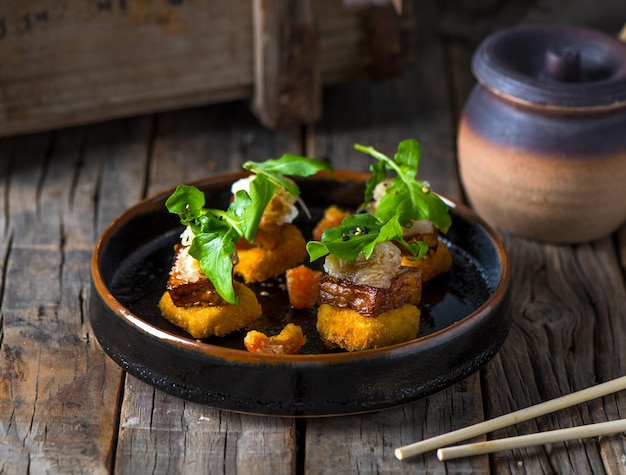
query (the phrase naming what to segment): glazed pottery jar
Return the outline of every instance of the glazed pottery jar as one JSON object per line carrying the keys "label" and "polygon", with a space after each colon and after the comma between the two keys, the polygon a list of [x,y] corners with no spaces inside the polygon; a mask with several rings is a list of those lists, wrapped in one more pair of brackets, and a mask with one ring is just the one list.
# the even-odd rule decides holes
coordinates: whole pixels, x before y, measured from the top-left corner
{"label": "glazed pottery jar", "polygon": [[598,31],[566,25],[529,25],[502,30],[484,40],[473,55],[472,68],[477,81],[465,105],[459,128],[458,147],[460,176],[468,201],[485,220],[509,232],[544,241],[575,243],[600,238],[616,230],[626,219],[626,44]]}

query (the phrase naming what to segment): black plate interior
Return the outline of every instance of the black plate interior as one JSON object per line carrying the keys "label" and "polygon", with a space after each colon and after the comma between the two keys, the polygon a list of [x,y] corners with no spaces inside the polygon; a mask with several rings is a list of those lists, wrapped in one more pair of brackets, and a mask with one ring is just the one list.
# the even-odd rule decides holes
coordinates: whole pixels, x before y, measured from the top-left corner
{"label": "black plate interior", "polygon": [[[148,229],[150,239],[145,240],[141,246],[131,246],[128,253],[111,252],[115,265],[111,267],[110,286],[112,293],[124,306],[150,324],[184,338],[191,338],[185,331],[175,326],[162,317],[157,305],[164,290],[173,255],[173,245],[178,242],[183,228],[167,219],[163,227],[157,224],[158,231],[152,233],[152,226],[163,219],[164,212],[157,211],[154,216],[145,216],[147,227],[139,226],[134,229]],[[459,245],[459,240],[464,236],[463,244],[470,242],[467,238],[472,229],[466,229],[462,221],[457,220],[445,240],[452,252],[454,265],[450,272],[425,285],[421,305],[422,316],[418,338],[447,327],[470,313],[486,301],[493,289],[493,283],[490,274],[472,252]],[[316,309],[293,309],[289,304],[283,277],[275,280],[249,286],[255,291],[263,309],[263,316],[248,328],[224,337],[213,337],[205,339],[205,343],[244,350],[243,339],[246,331],[253,328],[268,334],[276,334],[289,322],[300,325],[308,338],[302,354],[318,354],[331,352],[323,344],[315,328]],[[315,191],[304,184],[302,193],[311,215],[311,219],[301,212],[296,222],[307,240],[311,238],[313,226],[319,221],[328,202],[311,193]],[[228,205],[229,193],[209,190],[208,206],[222,208]],[[349,187],[358,196],[362,196],[362,190],[355,184]],[[342,203],[358,207],[358,201],[343,199]],[[322,259],[307,265],[320,269]]]}

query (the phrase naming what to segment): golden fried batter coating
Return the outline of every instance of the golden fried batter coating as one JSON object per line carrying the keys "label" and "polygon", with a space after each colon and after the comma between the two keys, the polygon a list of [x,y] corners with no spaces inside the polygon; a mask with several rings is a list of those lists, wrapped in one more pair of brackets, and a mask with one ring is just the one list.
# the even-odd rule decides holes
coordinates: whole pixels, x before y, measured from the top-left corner
{"label": "golden fried batter coating", "polygon": [[349,351],[358,351],[391,345],[410,340],[416,337],[418,332],[421,313],[416,306],[409,304],[382,313],[376,317],[365,317],[350,309],[336,307],[323,303],[318,309],[317,328],[325,345],[331,349],[339,347]]}
{"label": "golden fried batter coating", "polygon": [[306,338],[304,335],[301,327],[292,323],[288,323],[278,335],[270,336],[256,330],[252,330],[247,333],[244,339],[244,345],[249,352],[267,354],[276,354],[281,355],[298,354],[306,342]]}
{"label": "golden fried batter coating", "polygon": [[402,261],[402,266],[411,267],[420,269],[423,283],[430,281],[437,276],[450,270],[452,266],[453,262],[452,256],[449,249],[445,243],[441,241],[439,241],[436,247],[430,249],[422,259],[415,260],[410,258],[412,256],[403,254]]}
{"label": "golden fried batter coating", "polygon": [[256,242],[251,246],[238,246],[237,252],[239,261],[234,268],[234,272],[242,277],[248,283],[261,282],[280,275],[290,268],[297,266],[306,259],[306,242],[300,231],[295,225],[285,224],[278,227],[272,246]]}
{"label": "golden fried batter coating", "polygon": [[224,336],[234,331],[241,329],[261,316],[262,310],[254,292],[239,282],[234,282],[234,288],[240,302],[236,305],[210,306],[176,307],[171,299],[169,292],[164,292],[159,303],[159,307],[164,317],[172,323],[184,329],[195,338],[205,338],[211,336]]}

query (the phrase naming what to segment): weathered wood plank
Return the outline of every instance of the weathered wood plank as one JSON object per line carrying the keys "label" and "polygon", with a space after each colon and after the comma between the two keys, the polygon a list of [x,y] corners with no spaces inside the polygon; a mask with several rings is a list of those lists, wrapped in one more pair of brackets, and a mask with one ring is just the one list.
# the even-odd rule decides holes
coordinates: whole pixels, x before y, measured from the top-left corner
{"label": "weathered wood plank", "polygon": [[616,234],[616,243],[617,243],[620,260],[621,266],[625,273],[626,271],[626,224],[620,228]]}
{"label": "weathered wood plank", "polygon": [[0,128],[4,134],[32,130],[43,127],[54,127],[158,110],[164,107],[181,106],[207,101],[244,97],[251,91],[252,61],[249,2],[148,2],[91,1],[79,6],[66,1],[61,6],[55,2],[44,1],[20,7],[5,5],[0,12],[4,21],[4,33],[0,39],[0,47],[6,60],[0,68],[0,76],[4,78]]}
{"label": "weathered wood plank", "polygon": [[262,161],[268,158],[278,158],[284,153],[302,153],[298,128],[289,128],[276,133],[270,132],[260,127],[247,108],[247,104],[243,102],[215,105],[208,108],[200,108],[170,112],[158,116],[150,163],[150,172],[147,184],[147,194],[154,194],[174,187],[178,184],[196,180],[218,173],[240,172],[243,163],[248,160]]}
{"label": "weathered wood plank", "polygon": [[319,58],[319,33],[314,16],[311,2],[306,1],[302,2],[287,0],[253,0],[252,7],[254,50],[254,92],[252,101],[253,109],[261,122],[270,128],[314,122],[321,116],[322,76]]}
{"label": "weathered wood plank", "polygon": [[115,468],[118,474],[148,473],[265,473],[279,474],[293,473],[295,465],[295,432],[293,420],[245,415],[214,409],[207,406],[185,402],[154,389],[131,376],[127,376],[126,394]]}
{"label": "weathered wood plank", "polygon": [[[228,413],[168,396],[127,374],[121,416],[121,424],[116,455],[116,473],[135,473],[149,469],[153,473],[221,473],[225,472],[286,474],[293,473],[297,455],[297,442],[294,420],[287,418],[256,417]],[[290,129],[275,133],[263,129],[253,117],[245,103],[237,103],[161,114],[156,122],[150,160],[149,179],[146,183],[146,194],[151,195],[179,185],[217,173],[240,171],[242,162],[249,160],[261,161],[268,158],[276,158],[285,153],[301,153],[299,129]]]}
{"label": "weathered wood plank", "polygon": [[[0,382],[2,430],[1,458],[8,473],[42,472],[63,473],[75,472],[106,473],[110,470],[110,452],[115,440],[121,372],[104,354],[91,334],[88,319],[90,260],[96,229],[103,163],[97,153],[90,155],[91,144],[84,129],[75,129],[54,134],[2,141],[2,157],[11,159],[6,187],[4,247],[6,251],[1,303],[2,323]],[[133,164],[138,158],[132,155],[132,148],[120,147],[117,151],[119,163]],[[124,124],[108,125],[114,136],[123,137]],[[146,134],[137,140],[147,144]],[[91,130],[97,134],[104,132],[101,128]]]}
{"label": "weathered wood plank", "polygon": [[337,168],[367,171],[372,159],[353,149],[354,142],[374,146],[385,153],[394,154],[400,139],[415,138],[422,144],[422,155],[419,176],[429,181],[435,190],[453,198],[459,196],[459,189],[455,180],[449,177],[456,177],[456,160],[454,150],[454,135],[450,114],[450,102],[446,85],[442,51],[436,23],[436,2],[419,3],[416,27],[415,50],[416,61],[407,73],[398,78],[380,83],[365,81],[327,88],[324,99],[324,118],[307,132],[307,155],[330,160]]}
{"label": "weathered wood plank", "polygon": [[[626,293],[614,249],[609,239],[576,247],[545,245],[507,235],[506,242],[512,264],[513,327],[510,336],[494,362],[486,367],[484,382],[487,417],[492,417],[571,392],[626,374]],[[551,472],[602,473],[620,473],[624,470],[621,456],[626,448],[622,437],[605,437],[600,444],[593,440],[518,450],[494,456],[495,467],[499,473],[547,473]],[[493,438],[615,419],[623,416],[626,402],[625,395],[616,395],[582,405],[496,432]]]}
{"label": "weathered wood plank", "polygon": [[[252,23],[252,2],[217,0],[176,1],[128,0],[93,0],[80,3],[40,0],[20,3],[5,2],[0,5],[0,94],[0,137],[198,105],[251,98],[254,86],[254,43]],[[321,25],[319,51],[321,81],[330,84],[366,75],[366,38],[360,23],[359,12],[345,8],[340,0],[319,0],[310,3]]]}
{"label": "weathered wood plank", "polygon": [[145,197],[150,144],[150,139],[153,127],[153,119],[149,117],[142,117],[136,119],[107,122],[97,126],[87,128],[88,133],[85,144],[84,159],[90,163],[96,163],[99,171],[96,195],[97,207],[94,219],[94,225],[98,237],[113,219],[123,211]]}
{"label": "weathered wood plank", "polygon": [[401,461],[392,454],[395,448],[478,422],[481,413],[480,388],[479,378],[472,376],[452,387],[428,398],[387,410],[369,414],[323,419],[307,420],[305,472],[309,474],[370,473],[384,474],[417,473],[439,474],[452,473],[488,473],[488,460],[486,456],[451,462],[444,464],[438,460],[433,452]]}

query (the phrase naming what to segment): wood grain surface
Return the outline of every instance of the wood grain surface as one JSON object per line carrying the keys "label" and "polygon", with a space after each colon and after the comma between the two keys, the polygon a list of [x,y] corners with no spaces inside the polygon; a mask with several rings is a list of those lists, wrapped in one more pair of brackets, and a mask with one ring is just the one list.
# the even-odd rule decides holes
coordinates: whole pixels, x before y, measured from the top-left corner
{"label": "wood grain surface", "polygon": [[[256,76],[261,71],[268,80],[280,80],[284,74],[277,61],[271,62],[266,54],[255,57],[281,40],[280,24],[275,30],[263,29],[256,38],[253,26],[253,10],[268,11],[268,18],[283,18],[283,10],[296,2],[287,1],[173,0],[89,0],[79,3],[63,0],[34,0],[26,2],[1,2],[0,8],[0,136],[9,136],[163,111],[235,100],[250,100],[254,94],[272,102],[262,105],[272,112],[281,106],[278,97],[269,97],[256,91],[257,87],[271,88],[273,84],[259,84]],[[316,71],[320,84],[334,84],[366,76],[371,59],[360,8],[348,8],[339,0],[317,0],[303,3],[309,6],[317,36]],[[258,117],[265,118],[269,111],[261,109]],[[404,32],[404,22],[399,22],[397,31]],[[280,56],[286,48],[273,48]]]}
{"label": "wood grain surface", "polygon": [[[512,331],[500,352],[483,370],[432,396],[391,409],[362,415],[307,419],[264,417],[226,412],[174,398],[125,373],[104,354],[88,325],[91,252],[98,236],[117,215],[141,199],[181,183],[219,173],[239,170],[243,161],[276,158],[288,151],[330,160],[334,167],[365,171],[370,163],[352,149],[354,142],[371,144],[392,154],[398,141],[411,136],[421,141],[424,156],[420,175],[428,178],[434,189],[454,198],[463,199],[456,171],[456,123],[464,98],[473,82],[467,63],[477,41],[489,31],[521,20],[568,21],[581,9],[596,13],[586,17],[578,12],[575,21],[612,31],[620,18],[626,22],[626,6],[609,1],[604,17],[583,0],[559,9],[556,1],[542,2],[543,7],[522,7],[520,2],[426,1],[416,3],[418,60],[406,75],[384,82],[358,81],[324,90],[324,117],[315,126],[270,131],[260,126],[244,101],[160,113],[0,140],[0,473],[108,473],[379,474],[426,473],[430,474],[625,473],[626,444],[620,435],[503,452],[441,463],[432,452],[399,462],[392,453],[397,447],[490,418],[626,374],[626,227],[605,239],[573,246],[545,244],[502,233],[512,266]],[[626,394],[618,393],[486,435],[494,438],[626,417]],[[467,26],[478,18],[478,30]]]}

